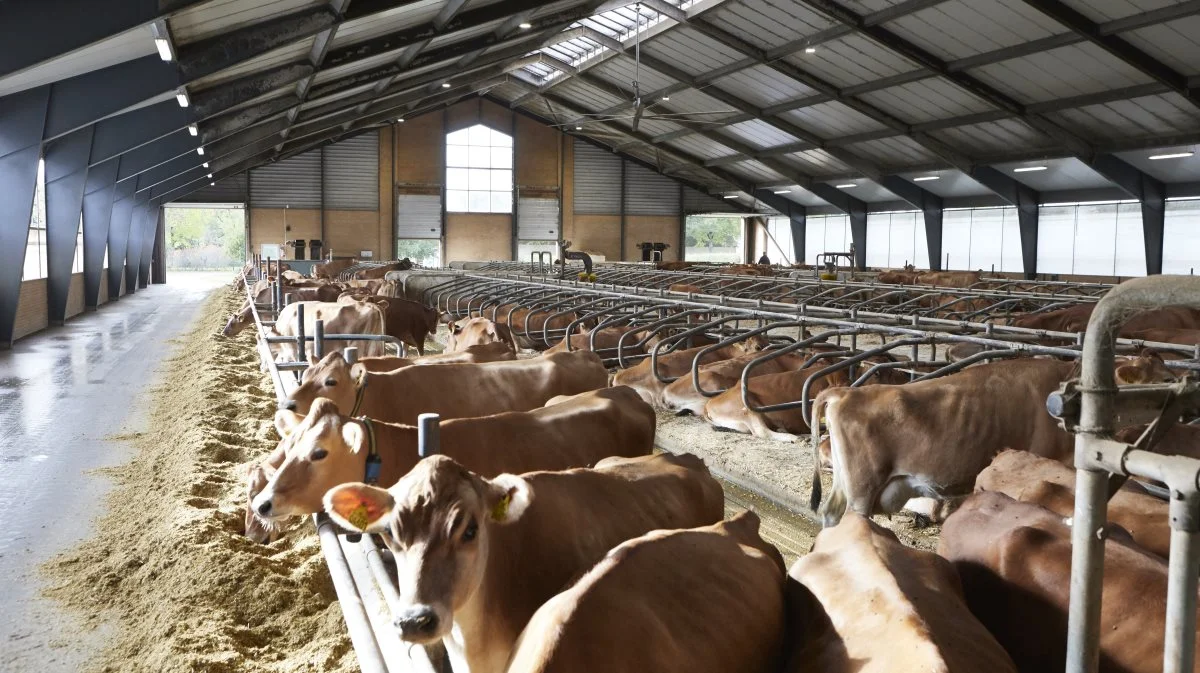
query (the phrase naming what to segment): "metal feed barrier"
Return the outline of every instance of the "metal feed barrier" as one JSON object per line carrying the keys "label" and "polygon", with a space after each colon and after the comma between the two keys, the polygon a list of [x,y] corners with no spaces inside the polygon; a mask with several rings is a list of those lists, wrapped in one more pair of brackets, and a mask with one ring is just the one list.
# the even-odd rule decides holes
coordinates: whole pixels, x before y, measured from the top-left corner
{"label": "metal feed barrier", "polygon": [[[449,670],[442,648],[412,647],[400,641],[390,616],[399,599],[389,562],[390,552],[379,545],[372,536],[343,531],[323,512],[312,517],[360,668],[365,673],[438,673]],[[284,376],[283,371],[302,372],[308,362],[276,363],[271,343],[294,342],[303,361],[307,343],[312,342],[314,356],[318,359],[324,355],[327,341],[357,341],[381,335],[325,334],[323,321],[315,321],[315,335],[305,335],[302,306],[298,307],[299,334],[295,337],[271,337],[265,329],[274,322],[261,319],[265,311],[277,315],[277,304],[257,304],[251,293],[250,279],[244,275],[241,279],[254,318],[260,359],[270,374],[278,403],[284,402],[297,385],[297,376]],[[418,420],[418,453],[423,457],[437,452],[439,417],[435,414],[421,414]],[[343,350],[347,360],[353,363],[357,358],[357,348],[350,347]],[[389,343],[395,342],[403,355],[403,344],[389,337]],[[277,299],[280,293],[273,288],[272,297]]]}

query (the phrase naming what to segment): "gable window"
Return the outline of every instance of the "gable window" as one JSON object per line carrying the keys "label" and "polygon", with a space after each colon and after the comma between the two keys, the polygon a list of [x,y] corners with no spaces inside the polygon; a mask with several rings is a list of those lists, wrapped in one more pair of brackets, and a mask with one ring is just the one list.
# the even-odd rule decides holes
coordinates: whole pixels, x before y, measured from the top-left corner
{"label": "gable window", "polygon": [[513,145],[511,137],[481,124],[447,134],[446,142],[446,208],[448,212],[493,213],[511,213],[513,206]]}

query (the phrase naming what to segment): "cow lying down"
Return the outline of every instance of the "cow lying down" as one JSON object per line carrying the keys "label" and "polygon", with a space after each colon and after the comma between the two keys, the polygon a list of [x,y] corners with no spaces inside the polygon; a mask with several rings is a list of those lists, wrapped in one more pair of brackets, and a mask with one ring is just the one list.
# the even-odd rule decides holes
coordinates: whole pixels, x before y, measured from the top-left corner
{"label": "cow lying down", "polygon": [[[1053,360],[1019,359],[973,366],[946,377],[902,385],[827,389],[817,397],[812,413],[814,418],[824,418],[829,428],[833,481],[830,498],[820,509],[826,526],[834,525],[848,509],[863,515],[899,512],[911,498],[943,498],[970,493],[977,476],[1000,451],[1010,447],[1069,464],[1073,457],[1073,440],[1044,409],[1047,396],[1074,373],[1076,363]],[[1148,352],[1137,358],[1116,360],[1117,383],[1149,383],[1175,380],[1158,355]],[[811,506],[815,512],[821,502],[818,447],[814,447],[814,476]]]}
{"label": "cow lying down", "polygon": [[396,560],[400,603],[394,611],[395,623],[404,641],[426,645],[442,640],[456,669],[480,673],[503,673],[522,630],[539,607],[606,556],[613,547],[654,530],[690,528],[713,524],[723,518],[723,491],[698,457],[687,455],[662,454],[637,458],[608,458],[591,468],[482,478],[446,456],[427,457],[397,483],[386,489],[364,484],[345,484],[327,492],[323,504],[333,520],[348,529],[382,533]]}
{"label": "cow lying down", "polygon": [[[655,412],[627,387],[613,387],[554,399],[552,405],[528,411],[503,413],[489,416],[443,420],[440,424],[440,452],[486,478],[505,472],[522,472],[592,466],[607,456],[645,456],[652,452],[655,429]],[[258,531],[254,516],[278,523],[286,518],[320,512],[323,494],[339,484],[365,480],[370,463],[376,465],[375,481],[393,485],[418,463],[417,427],[342,416],[331,400],[319,399],[305,416],[284,409],[276,413],[276,427],[283,438],[274,452],[251,469],[248,485],[247,531]],[[251,536],[262,542],[267,533],[258,532]]]}

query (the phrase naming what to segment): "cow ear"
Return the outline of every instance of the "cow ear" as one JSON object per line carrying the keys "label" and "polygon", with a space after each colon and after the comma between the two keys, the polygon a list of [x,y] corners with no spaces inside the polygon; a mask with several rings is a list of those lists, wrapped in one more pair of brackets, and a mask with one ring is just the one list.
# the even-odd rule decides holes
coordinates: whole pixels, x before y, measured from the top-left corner
{"label": "cow ear", "polygon": [[529,483],[524,479],[516,475],[508,474],[502,474],[489,481],[485,481],[486,487],[485,503],[492,521],[501,524],[509,524],[514,522],[522,516],[532,501],[533,493]]}
{"label": "cow ear", "polygon": [[348,483],[336,487],[327,492],[323,499],[325,510],[333,521],[345,529],[372,533],[384,532],[396,502],[387,490],[362,483]]}
{"label": "cow ear", "polygon": [[367,373],[366,367],[360,363],[355,363],[350,370],[350,377],[356,386],[360,385]]}
{"label": "cow ear", "polygon": [[376,303],[381,309],[386,309],[390,306],[390,302],[386,300],[377,300]]}
{"label": "cow ear", "polygon": [[343,422],[341,429],[342,439],[352,452],[356,453],[360,451],[365,443],[365,434],[364,429],[359,423],[347,422]]}
{"label": "cow ear", "polygon": [[280,437],[285,439],[306,417],[288,409],[279,409],[275,415],[275,427]]}

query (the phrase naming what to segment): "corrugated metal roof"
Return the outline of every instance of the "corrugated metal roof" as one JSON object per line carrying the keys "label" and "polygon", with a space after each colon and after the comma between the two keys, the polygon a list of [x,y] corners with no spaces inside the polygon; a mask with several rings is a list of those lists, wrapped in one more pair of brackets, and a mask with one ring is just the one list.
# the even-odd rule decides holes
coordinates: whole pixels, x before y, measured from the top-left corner
{"label": "corrugated metal roof", "polygon": [[760,149],[799,142],[798,138],[784,132],[762,120],[751,120],[723,128],[718,132],[738,137],[739,140],[751,143]]}
{"label": "corrugated metal roof", "polygon": [[947,143],[953,147],[958,147],[974,156],[994,156],[1010,150],[1015,147],[1042,148],[1053,146],[1053,141],[1023,122],[1013,119],[958,127],[932,132],[932,136]]}
{"label": "corrugated metal roof", "polygon": [[744,55],[692,29],[681,26],[642,44],[643,53],[665,61],[692,75],[700,75],[745,58]]}
{"label": "corrugated metal roof", "polygon": [[905,136],[898,136],[889,138],[850,144],[844,148],[878,165],[889,166],[902,166],[933,162],[937,161],[937,155],[915,141]]}
{"label": "corrugated metal roof", "polygon": [[1200,181],[1200,154],[1194,154],[1189,157],[1165,160],[1151,160],[1147,157],[1154,155],[1184,152],[1194,152],[1197,148],[1193,145],[1165,148],[1152,151],[1135,151],[1118,153],[1117,156],[1139,169],[1156,178],[1165,182],[1192,181]]}
{"label": "corrugated metal roof", "polygon": [[919,67],[907,59],[885,49],[867,38],[857,35],[850,35],[837,40],[821,44],[812,55],[802,52],[785,57],[786,61],[811,74],[816,75],[840,88],[877,80],[913,70]]}
{"label": "corrugated metal roof", "polygon": [[851,171],[848,166],[825,151],[820,149],[815,149],[785,155],[783,159],[794,165],[804,173],[816,176],[841,175]]}
{"label": "corrugated metal roof", "polygon": [[196,91],[275,67],[306,59],[311,49],[314,38],[310,37],[275,49],[226,69],[196,80],[188,87]]}
{"label": "corrugated metal roof", "polygon": [[758,107],[765,107],[791,98],[814,95],[816,91],[807,86],[781,74],[772,68],[765,66],[756,66],[713,81],[713,85]]}
{"label": "corrugated metal roof", "polygon": [[571,78],[556,87],[552,92],[557,96],[563,96],[569,98],[590,112],[602,110],[621,103],[629,103],[632,108],[632,102],[628,99],[615,93],[576,78]]}
{"label": "corrugated metal roof", "polygon": [[1064,4],[1070,6],[1094,21],[1099,22],[1121,18],[1176,4],[1177,0],[1064,0]]}
{"label": "corrugated metal roof", "polygon": [[887,26],[892,31],[944,60],[954,60],[1047,37],[1064,32],[1063,27],[1045,15],[1020,0],[990,0],[986,3],[967,0],[951,0],[890,22]]}
{"label": "corrugated metal roof", "polygon": [[962,198],[976,196],[991,195],[991,191],[962,172],[957,170],[926,171],[901,174],[902,177],[911,181],[913,178],[922,177],[937,176],[936,180],[922,181],[914,184],[943,198]]}
{"label": "corrugated metal roof", "polygon": [[741,176],[753,182],[773,182],[785,179],[781,174],[758,161],[748,161],[735,164],[725,167],[728,171]]}
{"label": "corrugated metal roof", "polygon": [[870,180],[864,179],[854,179],[836,183],[826,183],[836,186],[836,184],[855,184],[855,187],[844,190],[846,194],[856,199],[869,203],[877,203],[895,201],[899,200],[895,195],[878,184]]}
{"label": "corrugated metal roof", "polygon": [[[999,170],[1010,175],[1015,179],[1038,191],[1056,191],[1099,188],[1109,186],[1108,181],[1077,159],[1055,159],[1007,164],[1000,164],[995,167]],[[1013,173],[1012,168],[1030,165],[1047,165],[1047,170],[1042,171]]]}
{"label": "corrugated metal roof", "polygon": [[170,29],[175,42],[182,45],[227,33],[233,29],[295,12],[302,9],[328,4],[326,0],[211,0],[173,14],[170,20]]}
{"label": "corrugated metal roof", "polygon": [[1184,75],[1200,75],[1200,14],[1174,21],[1121,34],[1122,38]]}
{"label": "corrugated metal roof", "polygon": [[638,79],[644,91],[652,91],[662,89],[678,83],[676,81],[650,68],[643,64],[638,72],[632,59],[618,56],[588,70],[588,74],[600,77],[626,89],[630,88],[632,80]]}
{"label": "corrugated metal roof", "polygon": [[1171,93],[1068,110],[1048,115],[1052,118],[1098,142],[1115,137],[1134,137],[1180,133],[1200,132],[1200,116],[1193,105],[1181,96]]}
{"label": "corrugated metal roof", "polygon": [[712,16],[715,23],[735,35],[761,47],[774,48],[835,25],[831,19],[800,3],[789,0],[743,0],[739,2],[728,2],[706,16]]}
{"label": "corrugated metal roof", "polygon": [[342,24],[338,27],[333,44],[333,48],[340,48],[386,35],[392,32],[432,21],[440,11],[445,0],[420,0]]}
{"label": "corrugated metal roof", "polygon": [[932,78],[861,95],[862,100],[870,102],[909,123],[919,123],[960,116],[994,109],[991,105],[949,81],[941,78]]}
{"label": "corrugated metal roof", "polygon": [[838,102],[830,102],[780,113],[780,117],[810,131],[823,138],[829,138],[876,131],[886,128],[884,124]]}
{"label": "corrugated metal roof", "polygon": [[1022,102],[1037,102],[1110,90],[1147,82],[1151,78],[1131,66],[1117,59],[1098,46],[1088,43],[1081,43],[970,70],[973,76]]}
{"label": "corrugated metal roof", "polygon": [[735,154],[734,150],[713,140],[696,135],[690,135],[668,141],[667,145],[699,159],[714,159]]}
{"label": "corrugated metal roof", "polygon": [[142,26],[119,34],[58,58],[0,79],[0,96],[6,95],[69,78],[156,53],[156,49],[149,28]]}

